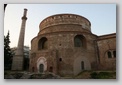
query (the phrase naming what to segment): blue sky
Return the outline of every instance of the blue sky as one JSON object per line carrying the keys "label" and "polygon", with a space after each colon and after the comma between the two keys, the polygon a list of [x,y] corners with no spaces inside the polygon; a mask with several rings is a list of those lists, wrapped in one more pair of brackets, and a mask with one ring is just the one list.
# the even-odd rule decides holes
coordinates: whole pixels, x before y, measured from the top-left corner
{"label": "blue sky", "polygon": [[39,31],[39,25],[41,21],[47,17],[52,15],[64,13],[68,13],[75,14],[83,16],[88,19],[91,23],[91,30],[93,34],[99,35],[103,35],[113,33],[117,32],[116,31],[116,4],[8,4],[8,5],[6,8],[4,19],[4,35],[7,35],[8,29],[10,32],[10,42],[11,40],[10,46],[13,47],[17,46],[20,30],[21,26],[21,22],[22,22],[21,18],[23,14],[24,8],[26,8],[28,9],[27,16],[28,19],[27,20],[25,34],[25,40],[24,44],[30,46],[31,46],[31,40],[35,37],[36,37]]}

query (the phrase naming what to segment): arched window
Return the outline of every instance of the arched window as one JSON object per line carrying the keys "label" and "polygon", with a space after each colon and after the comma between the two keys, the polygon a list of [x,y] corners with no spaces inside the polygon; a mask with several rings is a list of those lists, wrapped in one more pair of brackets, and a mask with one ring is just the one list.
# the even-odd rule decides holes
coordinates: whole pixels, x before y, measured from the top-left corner
{"label": "arched window", "polygon": [[40,39],[38,43],[38,50],[45,49],[49,48],[48,47],[47,38],[44,37]]}
{"label": "arched window", "polygon": [[32,67],[32,72],[34,72],[34,67]]}
{"label": "arched window", "polygon": [[84,37],[85,36],[80,35],[76,35],[74,38],[74,46],[77,47],[86,47],[86,41]]}
{"label": "arched window", "polygon": [[111,52],[109,51],[106,53],[108,54],[108,58],[112,58]]}
{"label": "arched window", "polygon": [[62,58],[59,58],[59,61],[62,61]]}
{"label": "arched window", "polygon": [[49,72],[53,72],[53,67],[52,66],[49,68]]}
{"label": "arched window", "polygon": [[81,61],[81,70],[84,70],[84,61]]}
{"label": "arched window", "polygon": [[113,54],[116,59],[116,51],[113,51]]}

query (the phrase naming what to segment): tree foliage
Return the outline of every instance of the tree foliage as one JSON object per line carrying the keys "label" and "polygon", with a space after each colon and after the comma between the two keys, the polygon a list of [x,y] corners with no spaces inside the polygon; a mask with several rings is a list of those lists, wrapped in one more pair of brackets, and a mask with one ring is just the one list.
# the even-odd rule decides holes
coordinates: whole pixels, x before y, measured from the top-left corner
{"label": "tree foliage", "polygon": [[10,38],[9,32],[8,30],[8,34],[5,36],[4,37],[4,70],[10,70],[11,69],[12,61],[12,54],[9,44],[10,46],[10,41],[9,36]]}

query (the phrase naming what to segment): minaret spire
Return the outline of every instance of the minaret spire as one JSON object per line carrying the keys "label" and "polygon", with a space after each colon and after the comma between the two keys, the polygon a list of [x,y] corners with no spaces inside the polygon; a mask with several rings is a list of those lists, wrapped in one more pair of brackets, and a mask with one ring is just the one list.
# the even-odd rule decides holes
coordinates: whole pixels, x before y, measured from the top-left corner
{"label": "minaret spire", "polygon": [[13,56],[12,70],[23,70],[23,66],[24,56],[24,38],[25,32],[25,28],[27,17],[26,18],[27,13],[27,9],[24,9],[24,13],[23,14],[21,28],[19,37],[17,49],[15,55],[16,56]]}

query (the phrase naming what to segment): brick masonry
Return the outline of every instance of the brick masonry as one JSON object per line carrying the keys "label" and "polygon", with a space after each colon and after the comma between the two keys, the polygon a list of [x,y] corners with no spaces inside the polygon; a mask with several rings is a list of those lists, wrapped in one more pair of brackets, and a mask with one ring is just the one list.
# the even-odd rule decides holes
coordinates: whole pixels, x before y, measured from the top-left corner
{"label": "brick masonry", "polygon": [[[106,53],[110,50],[116,50],[116,34],[111,34],[102,36],[98,36],[92,33],[91,30],[91,24],[89,20],[81,16],[73,14],[59,14],[57,15],[49,16],[41,22],[39,26],[40,30],[37,36],[32,39],[31,44],[30,64],[29,70],[31,71],[29,72],[40,72],[40,69],[43,69],[43,72],[52,72],[59,75],[64,76],[69,75],[71,76],[76,75],[82,71],[85,70],[115,70],[116,68],[116,58],[108,58]],[[84,37],[83,44],[83,46],[79,47],[75,47],[74,44],[74,39],[76,35],[80,35]],[[41,38],[46,38],[47,40],[47,49],[43,49],[39,50],[39,42]],[[83,60],[84,64],[83,69],[81,63]],[[39,67],[40,64],[43,64],[43,67]],[[108,46],[109,43],[109,48]]]}

